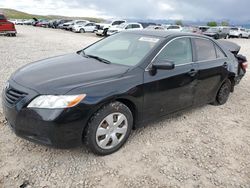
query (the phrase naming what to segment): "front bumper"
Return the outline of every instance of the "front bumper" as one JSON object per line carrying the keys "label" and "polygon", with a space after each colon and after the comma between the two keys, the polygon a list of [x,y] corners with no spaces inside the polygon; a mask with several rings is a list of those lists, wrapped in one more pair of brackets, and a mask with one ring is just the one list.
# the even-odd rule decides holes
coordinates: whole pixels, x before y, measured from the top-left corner
{"label": "front bumper", "polygon": [[94,32],[97,34],[95,35],[100,35],[100,36],[104,35],[104,30],[98,30]]}
{"label": "front bumper", "polygon": [[38,95],[35,91],[25,88],[17,84],[13,81],[10,82],[11,87],[13,87],[17,90],[22,91],[29,94],[12,105],[6,100],[6,95],[5,90],[2,95],[3,109],[4,115],[8,123],[16,135],[26,139],[34,142],[59,148],[68,148],[78,146],[82,144],[82,137],[83,131],[91,114],[88,108],[83,105],[79,107],[77,107],[66,109],[33,109],[27,108],[27,104],[35,97]]}

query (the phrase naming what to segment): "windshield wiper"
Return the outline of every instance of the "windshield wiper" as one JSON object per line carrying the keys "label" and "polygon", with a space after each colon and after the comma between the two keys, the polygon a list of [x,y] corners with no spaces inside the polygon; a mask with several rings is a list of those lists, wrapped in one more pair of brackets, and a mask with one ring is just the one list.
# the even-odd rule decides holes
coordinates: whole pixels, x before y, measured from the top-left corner
{"label": "windshield wiper", "polygon": [[98,56],[93,55],[89,55],[85,54],[82,50],[82,54],[84,57],[91,58],[92,58],[104,63],[108,64],[112,63],[110,61],[105,59]]}

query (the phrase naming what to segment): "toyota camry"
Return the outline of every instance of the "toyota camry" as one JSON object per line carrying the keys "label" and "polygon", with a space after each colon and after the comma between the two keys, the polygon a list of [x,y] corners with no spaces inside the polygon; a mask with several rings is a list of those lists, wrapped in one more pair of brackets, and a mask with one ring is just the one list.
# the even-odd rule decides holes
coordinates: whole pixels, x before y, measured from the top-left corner
{"label": "toyota camry", "polygon": [[227,102],[229,96],[246,72],[247,63],[245,57],[237,55],[239,49],[223,44],[205,36],[176,32],[144,30],[140,31],[127,31],[119,33],[101,40],[75,53],[50,58],[29,64],[16,71],[7,82],[2,95],[3,109],[7,121],[13,131],[19,136],[38,143],[61,148],[67,148],[84,144],[95,154],[104,155],[110,154],[118,150],[127,140],[132,130],[144,125],[148,122],[172,113],[192,107],[207,104],[222,105]]}

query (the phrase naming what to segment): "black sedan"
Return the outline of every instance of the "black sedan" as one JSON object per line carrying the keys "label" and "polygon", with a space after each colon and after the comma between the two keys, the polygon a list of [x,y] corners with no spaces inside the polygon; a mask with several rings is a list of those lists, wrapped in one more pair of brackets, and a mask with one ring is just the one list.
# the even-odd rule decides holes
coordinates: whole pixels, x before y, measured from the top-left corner
{"label": "black sedan", "polygon": [[84,142],[91,151],[100,155],[111,154],[120,148],[127,140],[132,129],[142,126],[149,121],[191,107],[209,103],[219,105],[225,104],[235,86],[245,74],[246,64],[244,59],[240,64],[232,53],[222,45],[210,38],[200,35],[162,31],[146,31],[130,31],[122,32],[101,40],[76,53],[50,58],[30,64],[16,71],[9,79],[2,95],[3,109],[7,122],[17,135],[32,141],[61,148],[66,148],[80,145]]}

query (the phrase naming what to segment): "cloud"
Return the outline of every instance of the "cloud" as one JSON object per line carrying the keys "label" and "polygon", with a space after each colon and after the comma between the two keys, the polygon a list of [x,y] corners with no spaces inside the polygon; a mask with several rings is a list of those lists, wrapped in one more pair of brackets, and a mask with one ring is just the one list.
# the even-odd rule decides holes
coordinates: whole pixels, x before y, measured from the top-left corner
{"label": "cloud", "polygon": [[240,20],[249,20],[249,14],[250,0],[187,0],[137,0],[130,1],[120,0],[70,0],[72,1],[64,0],[18,0],[20,1],[12,0],[1,0],[0,6],[17,9],[38,14],[51,14],[71,16],[90,16],[110,18],[110,17],[117,18],[135,18],[172,19],[195,20],[221,19]]}

